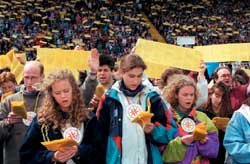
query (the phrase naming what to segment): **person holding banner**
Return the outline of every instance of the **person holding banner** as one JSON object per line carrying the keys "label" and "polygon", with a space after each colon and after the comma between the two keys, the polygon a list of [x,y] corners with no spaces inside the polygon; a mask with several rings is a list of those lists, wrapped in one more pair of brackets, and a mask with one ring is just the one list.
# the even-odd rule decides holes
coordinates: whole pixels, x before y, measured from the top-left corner
{"label": "person holding banner", "polygon": [[100,134],[104,134],[102,138],[105,146],[106,163],[113,164],[126,164],[130,163],[143,164],[148,163],[159,164],[163,163],[158,146],[168,144],[174,136],[176,132],[176,126],[167,108],[165,103],[160,96],[151,85],[143,85],[143,75],[146,65],[141,57],[133,53],[132,53],[124,57],[122,64],[120,66],[121,75],[122,79],[116,82],[105,94],[100,101],[97,112],[97,116],[100,129]]}
{"label": "person holding banner", "polygon": [[212,121],[207,117],[205,113],[200,112],[196,110],[195,106],[195,102],[198,97],[198,90],[194,81],[194,80],[187,76],[183,75],[173,75],[167,86],[163,89],[163,96],[167,102],[171,104],[171,111],[175,121],[178,127],[178,132],[174,139],[167,145],[165,150],[163,154],[163,159],[165,163],[185,164],[202,163],[209,163],[208,158],[213,158],[217,157],[219,146],[218,132]]}
{"label": "person holding banner", "polygon": [[[0,136],[5,142],[3,149],[4,149],[4,164],[19,164],[19,158],[18,151],[21,145],[22,140],[25,132],[28,127],[32,121],[33,117],[35,116],[38,111],[39,107],[41,106],[44,95],[43,93],[35,89],[34,86],[36,83],[40,83],[44,77],[44,71],[43,73],[44,67],[40,62],[36,61],[30,61],[25,64],[23,72],[24,85],[20,87],[20,91],[5,98],[5,100],[1,103],[0,110],[0,132],[1,130]],[[14,108],[17,109],[14,112]]]}
{"label": "person holding banner", "polygon": [[243,101],[249,96],[250,96],[250,85],[249,81],[248,84],[236,86],[237,87],[233,87],[233,83],[231,71],[228,66],[221,66],[216,69],[213,74],[212,77],[215,83],[222,82],[227,86],[230,91],[231,106],[232,106],[233,111],[239,109],[242,104]]}
{"label": "person holding banner", "polygon": [[[44,163],[49,164],[56,163],[79,164],[87,163],[91,164],[93,160],[99,160],[93,158],[89,160],[90,155],[93,151],[91,144],[85,144],[86,138],[94,140],[94,136],[85,136],[92,134],[86,128],[88,119],[88,115],[84,105],[81,93],[77,83],[71,71],[66,69],[64,70],[60,70],[50,73],[43,83],[41,85],[42,90],[44,91],[46,96],[38,114],[27,131],[20,149],[20,164],[40,164]],[[42,145],[41,142],[52,142],[59,139],[64,139],[72,139],[75,144],[57,148],[53,148],[53,150]],[[90,127],[91,131],[95,129],[94,127]],[[88,124],[89,127],[92,124]]]}

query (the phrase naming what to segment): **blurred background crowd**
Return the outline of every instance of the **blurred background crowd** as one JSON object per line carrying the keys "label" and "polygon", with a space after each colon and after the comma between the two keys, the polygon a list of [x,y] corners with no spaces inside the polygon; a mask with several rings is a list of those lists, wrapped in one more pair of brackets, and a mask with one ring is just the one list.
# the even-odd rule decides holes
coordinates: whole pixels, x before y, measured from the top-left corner
{"label": "blurred background crowd", "polygon": [[146,21],[147,17],[168,44],[176,44],[176,36],[195,36],[196,41],[195,45],[205,45],[227,43],[236,43],[249,42],[249,22],[250,14],[249,5],[246,0],[236,1],[238,0],[201,0],[136,0],[132,1],[100,0],[67,0],[63,1],[57,0],[52,1],[42,0],[26,0],[22,1],[8,0],[2,0],[0,3],[0,54],[4,54],[13,48],[18,52],[26,52],[28,54],[28,61],[35,57],[34,46],[54,48],[73,49],[77,46],[85,50],[89,50],[96,47],[101,54],[110,54],[115,58],[120,56],[129,52],[136,42],[139,37],[151,40],[159,40],[149,29],[153,27]]}

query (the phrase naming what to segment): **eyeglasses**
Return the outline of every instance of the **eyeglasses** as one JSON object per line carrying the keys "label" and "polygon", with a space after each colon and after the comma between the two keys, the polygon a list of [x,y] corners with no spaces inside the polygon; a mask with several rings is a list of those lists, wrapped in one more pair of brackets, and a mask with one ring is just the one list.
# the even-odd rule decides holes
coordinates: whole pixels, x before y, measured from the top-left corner
{"label": "eyeglasses", "polygon": [[24,80],[31,80],[31,81],[39,79],[39,77],[31,76],[24,76]]}

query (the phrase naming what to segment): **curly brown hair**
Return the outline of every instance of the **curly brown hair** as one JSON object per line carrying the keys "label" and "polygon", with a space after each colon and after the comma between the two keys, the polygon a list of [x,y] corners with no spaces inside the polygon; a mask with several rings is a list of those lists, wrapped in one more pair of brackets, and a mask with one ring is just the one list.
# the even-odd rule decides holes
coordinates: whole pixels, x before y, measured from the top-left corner
{"label": "curly brown hair", "polygon": [[42,84],[42,90],[44,90],[46,94],[43,104],[38,114],[38,119],[40,123],[48,125],[53,125],[53,128],[57,128],[60,127],[60,123],[64,120],[61,109],[55,99],[52,95],[52,86],[55,82],[63,80],[68,80],[72,87],[72,104],[70,105],[70,109],[68,113],[68,118],[66,118],[70,121],[71,125],[75,127],[79,127],[81,123],[82,122],[88,119],[87,113],[85,109],[81,92],[73,75],[71,71],[70,71],[66,69],[65,70],[61,70],[55,71],[49,74]]}
{"label": "curly brown hair", "polygon": [[199,95],[199,92],[196,85],[195,81],[191,78],[185,75],[179,74],[175,74],[177,75],[172,75],[168,82],[167,86],[164,87],[163,92],[162,94],[164,99],[174,108],[176,108],[177,107],[179,103],[177,98],[174,96],[177,95],[181,88],[183,88],[185,86],[192,86],[195,90],[195,98],[193,104],[194,107],[195,105],[195,103]]}

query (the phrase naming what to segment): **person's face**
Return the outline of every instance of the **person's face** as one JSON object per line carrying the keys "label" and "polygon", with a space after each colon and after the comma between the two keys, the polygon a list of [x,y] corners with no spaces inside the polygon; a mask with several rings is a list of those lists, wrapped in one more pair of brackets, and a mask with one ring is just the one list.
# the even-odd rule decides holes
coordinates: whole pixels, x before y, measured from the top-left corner
{"label": "person's face", "polygon": [[7,93],[8,92],[13,91],[16,85],[16,84],[11,81],[6,81],[8,82],[4,82],[1,87],[3,93]]}
{"label": "person's face", "polygon": [[222,91],[217,88],[215,88],[214,91],[211,96],[211,100],[213,107],[217,108],[221,105],[223,93],[223,91]]}
{"label": "person's face", "polygon": [[112,72],[110,68],[109,69],[108,65],[102,65],[104,66],[99,66],[97,73],[97,77],[100,83],[105,86],[106,85],[111,83],[112,79]]}
{"label": "person's face", "polygon": [[177,95],[175,95],[178,100],[179,105],[179,109],[183,112],[185,113],[188,112],[193,105],[195,98],[195,90],[193,86],[185,86],[181,88],[180,89]]}
{"label": "person's face", "polygon": [[138,67],[139,68],[134,68],[128,71],[123,73],[122,75],[123,81],[124,79],[125,86],[131,90],[135,90],[138,87],[142,80],[144,70],[143,72],[143,69]]}
{"label": "person's face", "polygon": [[31,68],[24,69],[23,75],[24,77],[24,84],[27,90],[27,91],[31,92],[36,90],[35,89],[34,90],[33,85],[42,81],[43,77],[43,76],[40,71],[41,71],[39,67],[29,67]]}
{"label": "person's face", "polygon": [[224,68],[221,69],[217,72],[218,78],[216,81],[216,83],[221,82],[219,81],[223,82],[226,86],[231,86],[232,84],[232,80],[231,73],[229,72],[230,71]]}
{"label": "person's face", "polygon": [[56,101],[59,105],[62,111],[67,112],[68,112],[70,106],[72,102],[72,87],[68,80],[58,80],[60,81],[56,81],[52,86],[52,95],[55,99]]}

